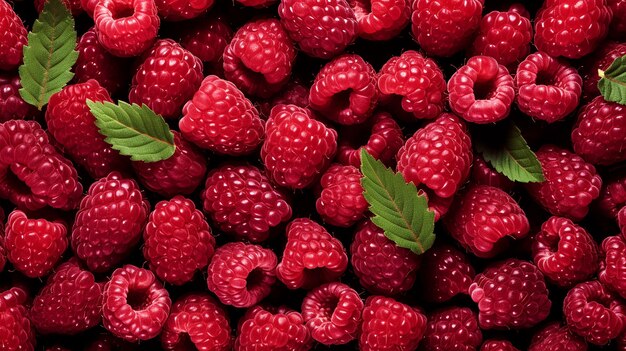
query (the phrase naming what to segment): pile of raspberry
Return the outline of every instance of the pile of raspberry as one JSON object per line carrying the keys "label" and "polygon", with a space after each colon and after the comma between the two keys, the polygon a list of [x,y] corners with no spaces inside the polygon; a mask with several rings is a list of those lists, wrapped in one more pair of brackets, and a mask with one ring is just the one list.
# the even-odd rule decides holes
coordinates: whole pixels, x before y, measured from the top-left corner
{"label": "pile of raspberry", "polygon": [[[232,350],[245,351],[367,350],[472,351],[549,351],[626,350],[626,106],[605,100],[597,89],[598,73],[626,53],[626,0],[553,0],[521,2],[489,0],[63,0],[76,20],[78,60],[72,69],[75,77],[39,111],[21,99],[18,69],[28,32],[45,2],[0,0],[0,325],[0,351]],[[436,244],[421,256],[398,246],[372,221],[361,183],[360,154],[363,149],[417,186],[435,215]],[[173,131],[176,150],[171,158],[155,162],[134,161],[112,149],[96,126],[86,100],[144,104],[163,117]],[[518,183],[495,171],[476,146],[496,137],[484,132],[495,124],[516,124],[543,168],[544,182]]]}

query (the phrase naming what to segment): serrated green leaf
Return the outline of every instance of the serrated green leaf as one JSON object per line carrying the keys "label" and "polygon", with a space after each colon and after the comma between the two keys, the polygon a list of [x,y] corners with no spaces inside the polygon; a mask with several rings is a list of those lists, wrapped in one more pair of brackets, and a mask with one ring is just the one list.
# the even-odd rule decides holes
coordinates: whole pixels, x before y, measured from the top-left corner
{"label": "serrated green leaf", "polygon": [[61,0],[48,0],[38,18],[35,22],[32,30],[28,35],[28,43],[23,49],[23,64],[18,68],[22,87],[19,91],[21,96],[25,101],[41,110],[48,102],[51,96],[62,89],[74,77],[71,69],[78,57],[78,53],[75,49],[77,38],[77,34],[74,28],[74,20],[70,12]]}
{"label": "serrated green leaf", "polygon": [[167,124],[162,117],[155,113],[145,105],[130,104],[120,101],[118,105],[110,102],[94,102],[87,99],[87,104],[96,119],[95,123],[100,133],[106,137],[105,139],[112,147],[123,155],[130,156],[131,160],[135,161],[154,162],[167,159],[175,153],[174,137]]}
{"label": "serrated green leaf", "polygon": [[626,105],[626,56],[622,56],[614,60],[614,61],[606,71],[598,70],[598,73],[600,77],[598,84],[598,88],[605,100],[620,103],[618,104]]}
{"label": "serrated green leaf", "polygon": [[407,183],[402,175],[387,168],[379,161],[375,159],[362,148],[361,153],[361,171],[363,175],[361,183],[364,190],[363,195],[368,202],[370,211],[374,214],[371,220],[376,225],[381,228],[389,239],[395,242],[397,246],[409,249],[418,255],[423,253],[433,245],[435,239],[434,228],[434,212],[429,210],[426,197],[418,194],[416,187],[413,183]]}

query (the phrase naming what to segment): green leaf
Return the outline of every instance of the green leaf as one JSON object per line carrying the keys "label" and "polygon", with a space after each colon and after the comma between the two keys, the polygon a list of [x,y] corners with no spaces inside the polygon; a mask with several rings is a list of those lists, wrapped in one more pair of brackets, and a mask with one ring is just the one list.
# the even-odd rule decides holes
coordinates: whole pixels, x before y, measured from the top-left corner
{"label": "green leaf", "polygon": [[135,161],[154,162],[167,159],[175,153],[174,137],[167,124],[161,116],[155,113],[145,105],[130,104],[120,101],[118,105],[110,102],[94,102],[87,99],[87,104],[95,118],[95,122],[101,134],[105,136],[105,140],[123,155],[130,156],[131,160]]}
{"label": "green leaf", "polygon": [[51,96],[62,89],[74,77],[71,69],[78,57],[78,53],[75,49],[77,38],[77,34],[74,28],[74,20],[70,12],[61,0],[48,0],[44,5],[43,11],[34,23],[32,31],[28,35],[28,45],[23,48],[24,55],[23,64],[18,68],[22,87],[19,91],[21,96],[25,101],[41,110],[48,102]]}
{"label": "green leaf", "polygon": [[397,246],[409,249],[418,255],[423,253],[433,245],[435,239],[434,228],[434,212],[429,210],[426,197],[418,194],[416,187],[413,183],[407,183],[401,174],[395,173],[362,149],[361,154],[361,171],[363,175],[361,183],[364,190],[363,195],[370,205],[369,209],[374,215],[372,222],[382,229],[387,237],[395,242]]}
{"label": "green leaf", "polygon": [[598,70],[598,73],[601,78],[598,83],[598,88],[605,100],[620,103],[618,104],[626,105],[626,56],[622,56],[614,60],[614,61],[606,71]]}

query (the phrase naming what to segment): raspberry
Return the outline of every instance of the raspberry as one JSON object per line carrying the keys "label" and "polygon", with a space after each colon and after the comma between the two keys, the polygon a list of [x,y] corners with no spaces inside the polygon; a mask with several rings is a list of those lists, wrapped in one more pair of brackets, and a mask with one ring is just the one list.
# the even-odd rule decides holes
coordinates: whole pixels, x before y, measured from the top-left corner
{"label": "raspberry", "polygon": [[350,258],[354,273],[359,279],[359,284],[369,291],[376,294],[394,295],[408,291],[413,286],[420,263],[420,257],[409,250],[398,246],[384,235],[384,231],[369,220],[365,220],[358,225],[350,247]]}
{"label": "raspberry", "polygon": [[427,328],[423,339],[420,345],[420,350],[427,351],[446,351],[450,350],[461,351],[476,351],[482,342],[482,334],[478,326],[478,321],[474,312],[468,308],[462,307],[449,307],[435,311],[428,315],[428,319]]}
{"label": "raspberry", "polygon": [[207,294],[201,293],[194,293],[182,297],[173,304],[170,315],[165,323],[161,336],[161,342],[164,349],[169,351],[180,350],[186,350],[193,346],[198,350],[225,351],[230,350],[231,340],[231,330],[226,310]]}
{"label": "raspberry", "polygon": [[209,75],[203,80],[199,89],[185,105],[183,109],[184,117],[179,121],[180,133],[188,140],[201,147],[217,153],[236,156],[252,153],[262,141],[264,133],[263,124],[256,109],[252,104],[235,85],[214,75]]}
{"label": "raspberry", "polygon": [[377,83],[381,93],[381,103],[393,107],[399,106],[404,111],[411,114],[416,119],[430,119],[439,116],[444,109],[446,84],[443,74],[435,61],[424,57],[418,52],[410,50],[404,52],[399,56],[393,57],[382,66]]}
{"label": "raspberry", "polygon": [[626,257],[626,243],[623,236],[617,235],[607,237],[602,241],[601,248],[602,252],[601,253],[600,270],[598,272],[598,279],[609,288],[617,293],[624,298],[626,298],[626,262],[624,258]]}
{"label": "raspberry", "polygon": [[622,0],[607,0],[606,2],[608,6],[612,11],[613,16],[610,25],[609,36],[619,40],[620,39],[626,38],[626,1]]}
{"label": "raspberry", "polygon": [[115,270],[103,289],[103,299],[102,314],[104,327],[116,336],[125,340],[132,342],[151,339],[158,336],[168,317],[170,311],[171,303],[168,292],[156,278],[151,271],[130,265],[126,265]]}
{"label": "raspberry", "polygon": [[178,29],[177,35],[179,39],[179,43],[186,49],[205,63],[221,61],[224,50],[232,38],[233,34],[232,30],[224,18],[213,16],[207,18],[201,18],[190,23],[190,25],[186,25]]}
{"label": "raspberry", "polygon": [[73,335],[89,329],[99,324],[101,319],[102,295],[103,285],[96,282],[93,274],[80,268],[74,259],[59,266],[43,288],[34,299],[30,314],[31,319],[38,332],[45,334],[55,333],[53,334]]}
{"label": "raspberry", "polygon": [[249,7],[260,8],[268,7],[272,5],[276,0],[236,0],[237,2],[243,6]]}
{"label": "raspberry", "polygon": [[264,101],[260,106],[259,110],[263,116],[269,116],[273,107],[277,105],[287,105],[291,104],[299,107],[306,108],[309,104],[309,88],[296,80],[291,80],[285,87],[283,90],[269,100]]}
{"label": "raspberry", "polygon": [[559,322],[555,322],[547,325],[533,336],[530,347],[529,346],[528,351],[587,351],[588,347],[586,342],[573,333],[565,326],[560,326]]}
{"label": "raspberry", "polygon": [[272,109],[271,114],[266,125],[266,138],[261,150],[261,158],[266,167],[269,178],[279,185],[294,189],[304,188],[314,183],[332,161],[337,149],[337,132],[314,119],[313,115],[309,110],[292,105],[278,105]]}
{"label": "raspberry", "polygon": [[279,91],[289,80],[296,55],[295,48],[279,21],[275,19],[261,19],[247,23],[237,31],[229,45],[225,48],[223,58],[223,65],[225,77],[236,85],[247,94],[267,98]]}
{"label": "raspberry", "polygon": [[[605,42],[590,59],[588,64],[584,65],[581,74],[583,78],[583,90],[586,102],[592,99],[596,96],[600,95],[597,85],[600,78],[598,74],[598,70],[607,70],[614,61],[616,59],[625,55],[626,55],[626,44],[613,42]],[[609,5],[612,0],[608,0]]]}
{"label": "raspberry", "polygon": [[180,0],[155,0],[155,1],[160,17],[168,21],[182,21],[200,16],[213,6],[215,0],[198,0],[194,1]]}
{"label": "raspberry", "polygon": [[612,16],[611,11],[604,0],[584,0],[580,2],[576,0],[546,0],[535,18],[535,31],[534,42],[538,49],[553,57],[562,56],[573,59],[581,57],[593,51],[607,34]]}
{"label": "raspberry", "polygon": [[200,86],[203,78],[202,72],[203,68],[202,62],[196,57],[171,39],[163,39],[157,41],[142,63],[138,68],[133,78],[129,94],[130,103],[145,104],[156,113],[166,118],[178,118],[183,105],[191,98]]}
{"label": "raspberry", "polygon": [[99,0],[80,0],[81,5],[83,9],[89,16],[93,18],[95,8]]}
{"label": "raspberry", "polygon": [[352,54],[348,54],[337,57],[320,69],[310,90],[309,99],[311,107],[329,119],[343,125],[350,125],[363,123],[370,117],[377,104],[379,93],[376,82],[376,73],[372,66],[359,56]]}
{"label": "raspberry", "polygon": [[450,108],[458,115],[469,122],[484,124],[500,121],[508,116],[515,96],[514,81],[506,68],[493,58],[488,56],[474,56],[469,59],[466,64],[457,70],[448,81],[449,100]]}
{"label": "raspberry", "polygon": [[137,345],[122,340],[114,337],[109,333],[104,333],[97,335],[88,345],[83,351],[132,351],[136,349]]}
{"label": "raspberry", "polygon": [[19,89],[22,89],[19,76],[17,73],[12,73],[0,72],[0,122],[17,119],[24,119],[37,113],[34,107],[24,101],[19,93]]}
{"label": "raspberry", "polygon": [[542,52],[537,52],[530,55],[518,66],[515,81],[518,92],[516,102],[520,110],[531,117],[546,121],[550,123],[563,119],[576,109],[582,92],[582,80],[576,69],[563,62],[553,58]]}
{"label": "raspberry", "polygon": [[355,14],[358,25],[358,33],[360,37],[369,40],[385,41],[391,39],[399,34],[406,27],[410,20],[411,9],[409,1],[403,0],[348,0],[349,5],[351,6]]}
{"label": "raspberry", "polygon": [[205,189],[202,193],[203,208],[213,221],[222,231],[253,242],[262,242],[269,238],[272,229],[289,220],[292,215],[292,209],[285,195],[274,187],[266,176],[257,168],[251,165],[226,164],[210,172],[206,180]]}
{"label": "raspberry", "polygon": [[92,272],[107,272],[125,259],[140,239],[150,209],[148,201],[144,199],[142,194],[135,181],[123,178],[118,172],[112,172],[108,176],[93,183],[90,187],[87,194],[82,200],[73,225],[71,240],[73,250],[80,259],[84,261]]}
{"label": "raspberry", "polygon": [[420,286],[428,287],[428,289],[422,289],[422,295],[425,300],[429,302],[441,303],[449,300],[459,294],[467,294],[468,289],[475,277],[475,271],[465,254],[453,247],[445,244],[437,244],[426,252],[423,256],[421,268],[419,272],[419,276]]}
{"label": "raspberry", "polygon": [[605,181],[599,197],[595,203],[595,205],[602,216],[610,218],[617,218],[618,211],[623,207],[626,206],[626,171],[612,173]]}
{"label": "raspberry", "polygon": [[480,349],[480,351],[520,351],[516,348],[515,348],[511,342],[506,340],[489,340],[484,342]]}
{"label": "raspberry", "polygon": [[204,216],[195,206],[192,201],[180,196],[176,196],[170,200],[157,203],[154,210],[150,215],[143,234],[144,241],[143,252],[144,256],[149,263],[152,271],[165,282],[176,285],[182,285],[192,280],[195,273],[208,265],[210,259],[214,252],[215,242]]}
{"label": "raspberry", "polygon": [[113,55],[123,57],[128,57],[137,56],[151,47],[156,38],[160,23],[156,6],[153,0],[100,0],[95,7],[93,17],[95,24],[95,28],[100,44]]}
{"label": "raspberry", "polygon": [[369,205],[363,196],[363,189],[360,182],[362,177],[361,173],[358,168],[351,166],[346,166],[335,164],[329,167],[320,180],[321,192],[316,202],[316,207],[317,211],[325,222],[332,225],[342,227],[350,227],[364,217]]}
{"label": "raspberry", "polygon": [[282,351],[306,351],[311,349],[312,341],[309,331],[304,324],[304,319],[300,313],[284,308],[280,308],[275,314],[270,310],[259,306],[255,306],[248,310],[239,322],[238,331],[238,336],[235,342],[234,351],[269,351],[273,350]]}
{"label": "raspberry", "polygon": [[301,51],[310,56],[325,59],[329,59],[339,54],[358,37],[358,25],[355,13],[345,0],[282,0],[277,9],[283,26],[289,35],[298,45]]}
{"label": "raspberry", "polygon": [[85,169],[92,177],[97,178],[103,177],[112,171],[117,170],[123,171],[128,168],[128,157],[122,156],[107,143],[95,123],[95,118],[86,102],[89,100],[99,102],[113,102],[108,93],[95,79],[87,82],[65,86],[61,91],[52,95],[48,104],[45,117],[49,132],[69,156]]}
{"label": "raspberry", "polygon": [[27,298],[26,292],[19,288],[15,287],[6,291],[0,292],[0,344],[2,350],[11,351],[34,351],[36,343],[35,334],[28,315],[28,311],[24,304]]}
{"label": "raspberry", "polygon": [[253,306],[269,295],[272,286],[276,280],[275,272],[277,261],[276,255],[270,250],[257,245],[247,244],[238,242],[226,244],[217,249],[214,256],[209,265],[207,282],[209,290],[215,294],[223,304],[241,308]]}
{"label": "raspberry", "polygon": [[499,188],[505,191],[510,191],[515,187],[515,183],[505,176],[495,170],[484,160],[482,156],[475,155],[471,171],[471,183],[479,185],[486,185]]}
{"label": "raspberry", "polygon": [[476,0],[455,0],[445,1],[415,0],[412,4],[412,32],[414,37],[424,51],[430,55],[448,57],[462,50],[470,43],[474,34],[479,27],[483,5],[482,1]]}
{"label": "raspberry", "polygon": [[0,40],[0,51],[3,55],[0,55],[0,70],[10,71],[16,68],[22,63],[23,53],[23,46],[27,44],[27,32],[22,21],[14,11],[9,3],[4,0],[0,0],[0,28],[3,28],[3,34]]}
{"label": "raspberry", "polygon": [[348,258],[345,249],[339,240],[333,237],[320,225],[309,219],[299,218],[291,222],[287,227],[287,242],[282,259],[276,268],[276,275],[281,282],[291,289],[296,289],[300,288],[309,289],[324,283],[333,281],[341,276],[347,268]]}
{"label": "raspberry", "polygon": [[585,217],[590,203],[599,196],[602,183],[601,179],[592,165],[587,163],[579,156],[567,150],[550,145],[544,145],[537,151],[536,155],[542,166],[545,181],[540,183],[529,183],[524,186],[533,199],[552,215],[567,217],[576,221]]}
{"label": "raspberry", "polygon": [[309,291],[304,299],[302,303],[302,314],[313,339],[325,345],[337,345],[344,344],[357,338],[358,329],[361,322],[361,314],[364,306],[363,302],[357,292],[345,284],[335,282],[322,285]]}

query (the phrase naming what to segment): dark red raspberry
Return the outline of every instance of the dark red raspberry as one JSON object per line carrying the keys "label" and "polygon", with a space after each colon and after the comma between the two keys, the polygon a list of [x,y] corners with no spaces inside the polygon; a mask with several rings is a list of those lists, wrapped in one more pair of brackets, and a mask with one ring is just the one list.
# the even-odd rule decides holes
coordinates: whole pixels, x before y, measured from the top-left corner
{"label": "dark red raspberry", "polygon": [[510,341],[504,340],[486,340],[482,345],[480,349],[480,351],[519,351]]}
{"label": "dark red raspberry", "polygon": [[[614,61],[616,59],[625,55],[626,55],[626,43],[611,42],[607,41],[592,55],[589,61],[582,67],[581,74],[583,78],[583,89],[585,100],[588,101],[592,99],[596,96],[600,95],[597,85],[600,78],[597,70],[607,70]],[[621,2],[626,5],[626,1]],[[606,1],[610,4],[611,0]]]}
{"label": "dark red raspberry", "polygon": [[213,75],[209,75],[203,80],[199,89],[185,105],[183,109],[184,116],[179,122],[181,134],[188,140],[201,147],[217,153],[236,156],[252,153],[262,141],[264,134],[263,122],[259,117],[258,111],[236,86],[230,82]]}
{"label": "dark red raspberry", "polygon": [[599,214],[606,218],[616,219],[619,210],[626,205],[626,171],[619,172],[610,174],[607,178],[601,191],[600,195],[595,203],[595,205],[598,210]]}
{"label": "dark red raspberry", "polygon": [[206,267],[214,251],[215,241],[202,212],[196,209],[194,203],[190,200],[178,195],[168,201],[162,201],[156,204],[143,233],[144,242],[143,249],[144,256],[148,262],[152,271],[165,282],[176,285],[182,285],[192,280],[196,272]]}
{"label": "dark red raspberry", "polygon": [[277,19],[260,19],[245,24],[237,31],[229,45],[225,48],[223,56],[224,77],[236,85],[246,94],[267,98],[279,91],[289,80],[296,55],[295,47]]}
{"label": "dark red raspberry", "polygon": [[364,304],[357,292],[345,284],[335,282],[322,285],[309,291],[302,303],[302,314],[313,339],[325,345],[335,345],[344,344],[357,338],[358,329],[361,323],[361,316]]}
{"label": "dark red raspberry", "polygon": [[279,185],[294,189],[299,189],[307,187],[317,180],[317,179],[330,164],[337,150],[337,134],[335,130],[328,127],[323,123],[314,119],[312,112],[307,109],[298,107],[294,105],[278,105],[272,109],[271,114],[266,125],[266,138],[261,150],[261,157],[266,168],[269,178]]}
{"label": "dark red raspberry", "polygon": [[23,53],[23,46],[27,44],[27,32],[22,21],[14,11],[9,3],[4,0],[0,0],[0,28],[3,28],[3,33],[0,39],[0,51],[3,55],[0,55],[0,70],[10,71],[16,68],[22,63]]}
{"label": "dark red raspberry", "polygon": [[97,335],[92,339],[84,349],[84,351],[132,351],[136,349],[137,345],[127,342],[115,337],[106,331]]}
{"label": "dark red raspberry", "polygon": [[213,6],[215,0],[197,0],[193,1],[183,0],[155,0],[155,1],[160,17],[168,21],[182,21],[200,16]]}
{"label": "dark red raspberry", "polygon": [[231,344],[231,329],[229,323],[228,315],[221,305],[206,293],[193,293],[185,296],[176,301],[172,306],[170,315],[165,323],[161,336],[161,343],[164,349],[168,351],[188,350],[192,349],[212,351],[229,351]]}
{"label": "dark red raspberry", "polygon": [[236,242],[226,244],[217,249],[209,265],[207,282],[209,290],[215,294],[223,304],[241,308],[253,306],[269,295],[272,286],[276,280],[275,272],[277,263],[277,256],[270,250],[257,245]]}
{"label": "dark red raspberry", "polygon": [[609,36],[618,40],[626,38],[626,1],[622,0],[607,0],[606,2],[608,6],[612,11],[613,17],[610,25]]}
{"label": "dark red raspberry", "polygon": [[320,180],[321,193],[316,201],[316,207],[317,211],[325,222],[332,225],[342,227],[349,227],[353,225],[363,218],[364,218],[369,205],[363,196],[363,189],[360,182],[362,177],[360,170],[353,166],[347,166],[334,164],[324,173]]}
{"label": "dark red raspberry", "polygon": [[554,322],[547,325],[533,336],[531,343],[527,351],[587,351],[588,347],[587,343],[569,330],[566,326],[561,326],[558,322]]}
{"label": "dark red raspberry", "polygon": [[326,59],[330,59],[340,53],[358,37],[358,23],[354,12],[346,0],[284,0],[279,3],[278,12],[283,26],[289,35],[298,45],[301,51],[310,56]]}
{"label": "dark red raspberry", "polygon": [[519,64],[515,77],[515,81],[518,92],[516,101],[517,105],[522,112],[532,117],[551,123],[563,119],[576,109],[582,92],[582,80],[576,69],[564,62],[553,58],[542,52],[537,52],[528,56]]}
{"label": "dark red raspberry", "polygon": [[100,0],[95,7],[93,17],[95,24],[95,28],[100,44],[115,56],[126,57],[137,56],[151,47],[157,37],[157,33],[160,25],[160,21],[157,12],[157,8],[154,0]]}
{"label": "dark red raspberry", "polygon": [[[62,0],[62,2],[71,12],[72,16],[77,17],[81,14],[84,10],[81,4],[81,0]],[[44,3],[48,0],[34,0],[34,4],[36,9],[40,14],[42,12],[44,5]]]}
{"label": "dark red raspberry", "polygon": [[482,342],[482,334],[478,326],[478,321],[475,313],[468,308],[462,307],[449,307],[432,312],[428,316],[427,328],[423,339],[420,344],[420,350],[425,351],[476,351]]}
{"label": "dark red raspberry", "polygon": [[277,0],[236,0],[237,2],[243,6],[249,7],[260,8],[271,6]]}
{"label": "dark red raspberry", "polygon": [[267,240],[271,233],[272,229],[289,220],[292,215],[292,209],[285,195],[271,184],[268,178],[255,166],[244,164],[227,164],[211,171],[207,177],[205,185],[205,189],[202,193],[204,211],[210,216],[212,220],[222,231],[253,242],[261,242]]}
{"label": "dark red raspberry", "polygon": [[369,40],[373,40],[382,41],[391,39],[396,36],[406,27],[410,20],[411,11],[410,2],[405,0],[348,0],[349,5],[351,6],[355,14],[358,24],[358,33],[360,37]]}
{"label": "dark red raspberry", "polygon": [[309,219],[303,218],[297,218],[287,226],[287,242],[282,259],[276,268],[276,277],[290,289],[310,289],[323,283],[333,281],[341,276],[347,268],[348,258],[342,243],[327,232],[325,228]]}
{"label": "dark red raspberry", "polygon": [[102,314],[104,327],[116,336],[125,340],[132,342],[151,339],[159,335],[169,315],[171,304],[169,293],[157,279],[151,271],[130,265],[126,265],[115,270],[103,289],[103,299]]}
{"label": "dark red raspberry", "polygon": [[601,250],[601,255],[600,268],[598,272],[598,277],[600,281],[609,288],[614,291],[622,297],[626,299],[626,243],[623,235],[608,236],[602,241]]}
{"label": "dark red raspberry", "polygon": [[618,216],[618,224],[620,228],[621,233],[623,237],[626,237],[626,206],[625,206],[619,211]]}
{"label": "dark red raspberry", "polygon": [[0,346],[2,346],[2,350],[11,351],[34,351],[36,343],[36,337],[31,323],[29,319],[29,313],[27,309],[24,305],[27,298],[26,292],[19,288],[15,287],[0,293]]}
{"label": "dark red raspberry", "polygon": [[93,183],[90,187],[87,194],[82,200],[74,222],[71,238],[72,249],[79,258],[84,261],[92,272],[105,272],[117,266],[131,251],[139,241],[150,210],[149,202],[144,198],[138,186],[134,180],[123,178],[118,172],[112,172],[108,176]]}
{"label": "dark red raspberry", "polygon": [[19,93],[19,89],[22,88],[19,75],[16,73],[0,72],[0,122],[17,119],[24,119],[37,113],[36,109],[31,105],[25,102]]}
{"label": "dark red raspberry", "polygon": [[422,290],[422,297],[429,302],[441,303],[449,300],[459,294],[466,294],[475,277],[475,270],[464,253],[451,246],[444,244],[436,244],[423,255],[421,267],[418,277],[421,286],[429,288]]}
{"label": "dark red raspberry", "polygon": [[301,314],[295,311],[285,308],[279,308],[275,313],[271,309],[267,309],[260,306],[255,306],[248,310],[239,323],[234,349],[236,351],[307,351],[311,349],[312,341],[309,330],[306,328],[304,320]]}
{"label": "dark red raspberry", "polygon": [[261,114],[265,120],[271,113],[272,108],[277,105],[295,105],[299,107],[305,108],[309,106],[309,88],[296,79],[291,79],[282,90],[270,99],[267,99],[260,102],[258,108]]}
{"label": "dark red raspberry", "polygon": [[223,18],[215,16],[210,16],[207,18],[200,18],[196,20],[178,28],[177,36],[181,45],[205,63],[214,63],[221,60],[224,50],[232,38],[233,32],[226,20]]}
{"label": "dark red raspberry", "polygon": [[473,184],[486,185],[499,188],[505,191],[510,191],[515,185],[515,183],[505,176],[494,169],[484,160],[482,156],[475,155],[473,162],[471,173],[471,181]]}

